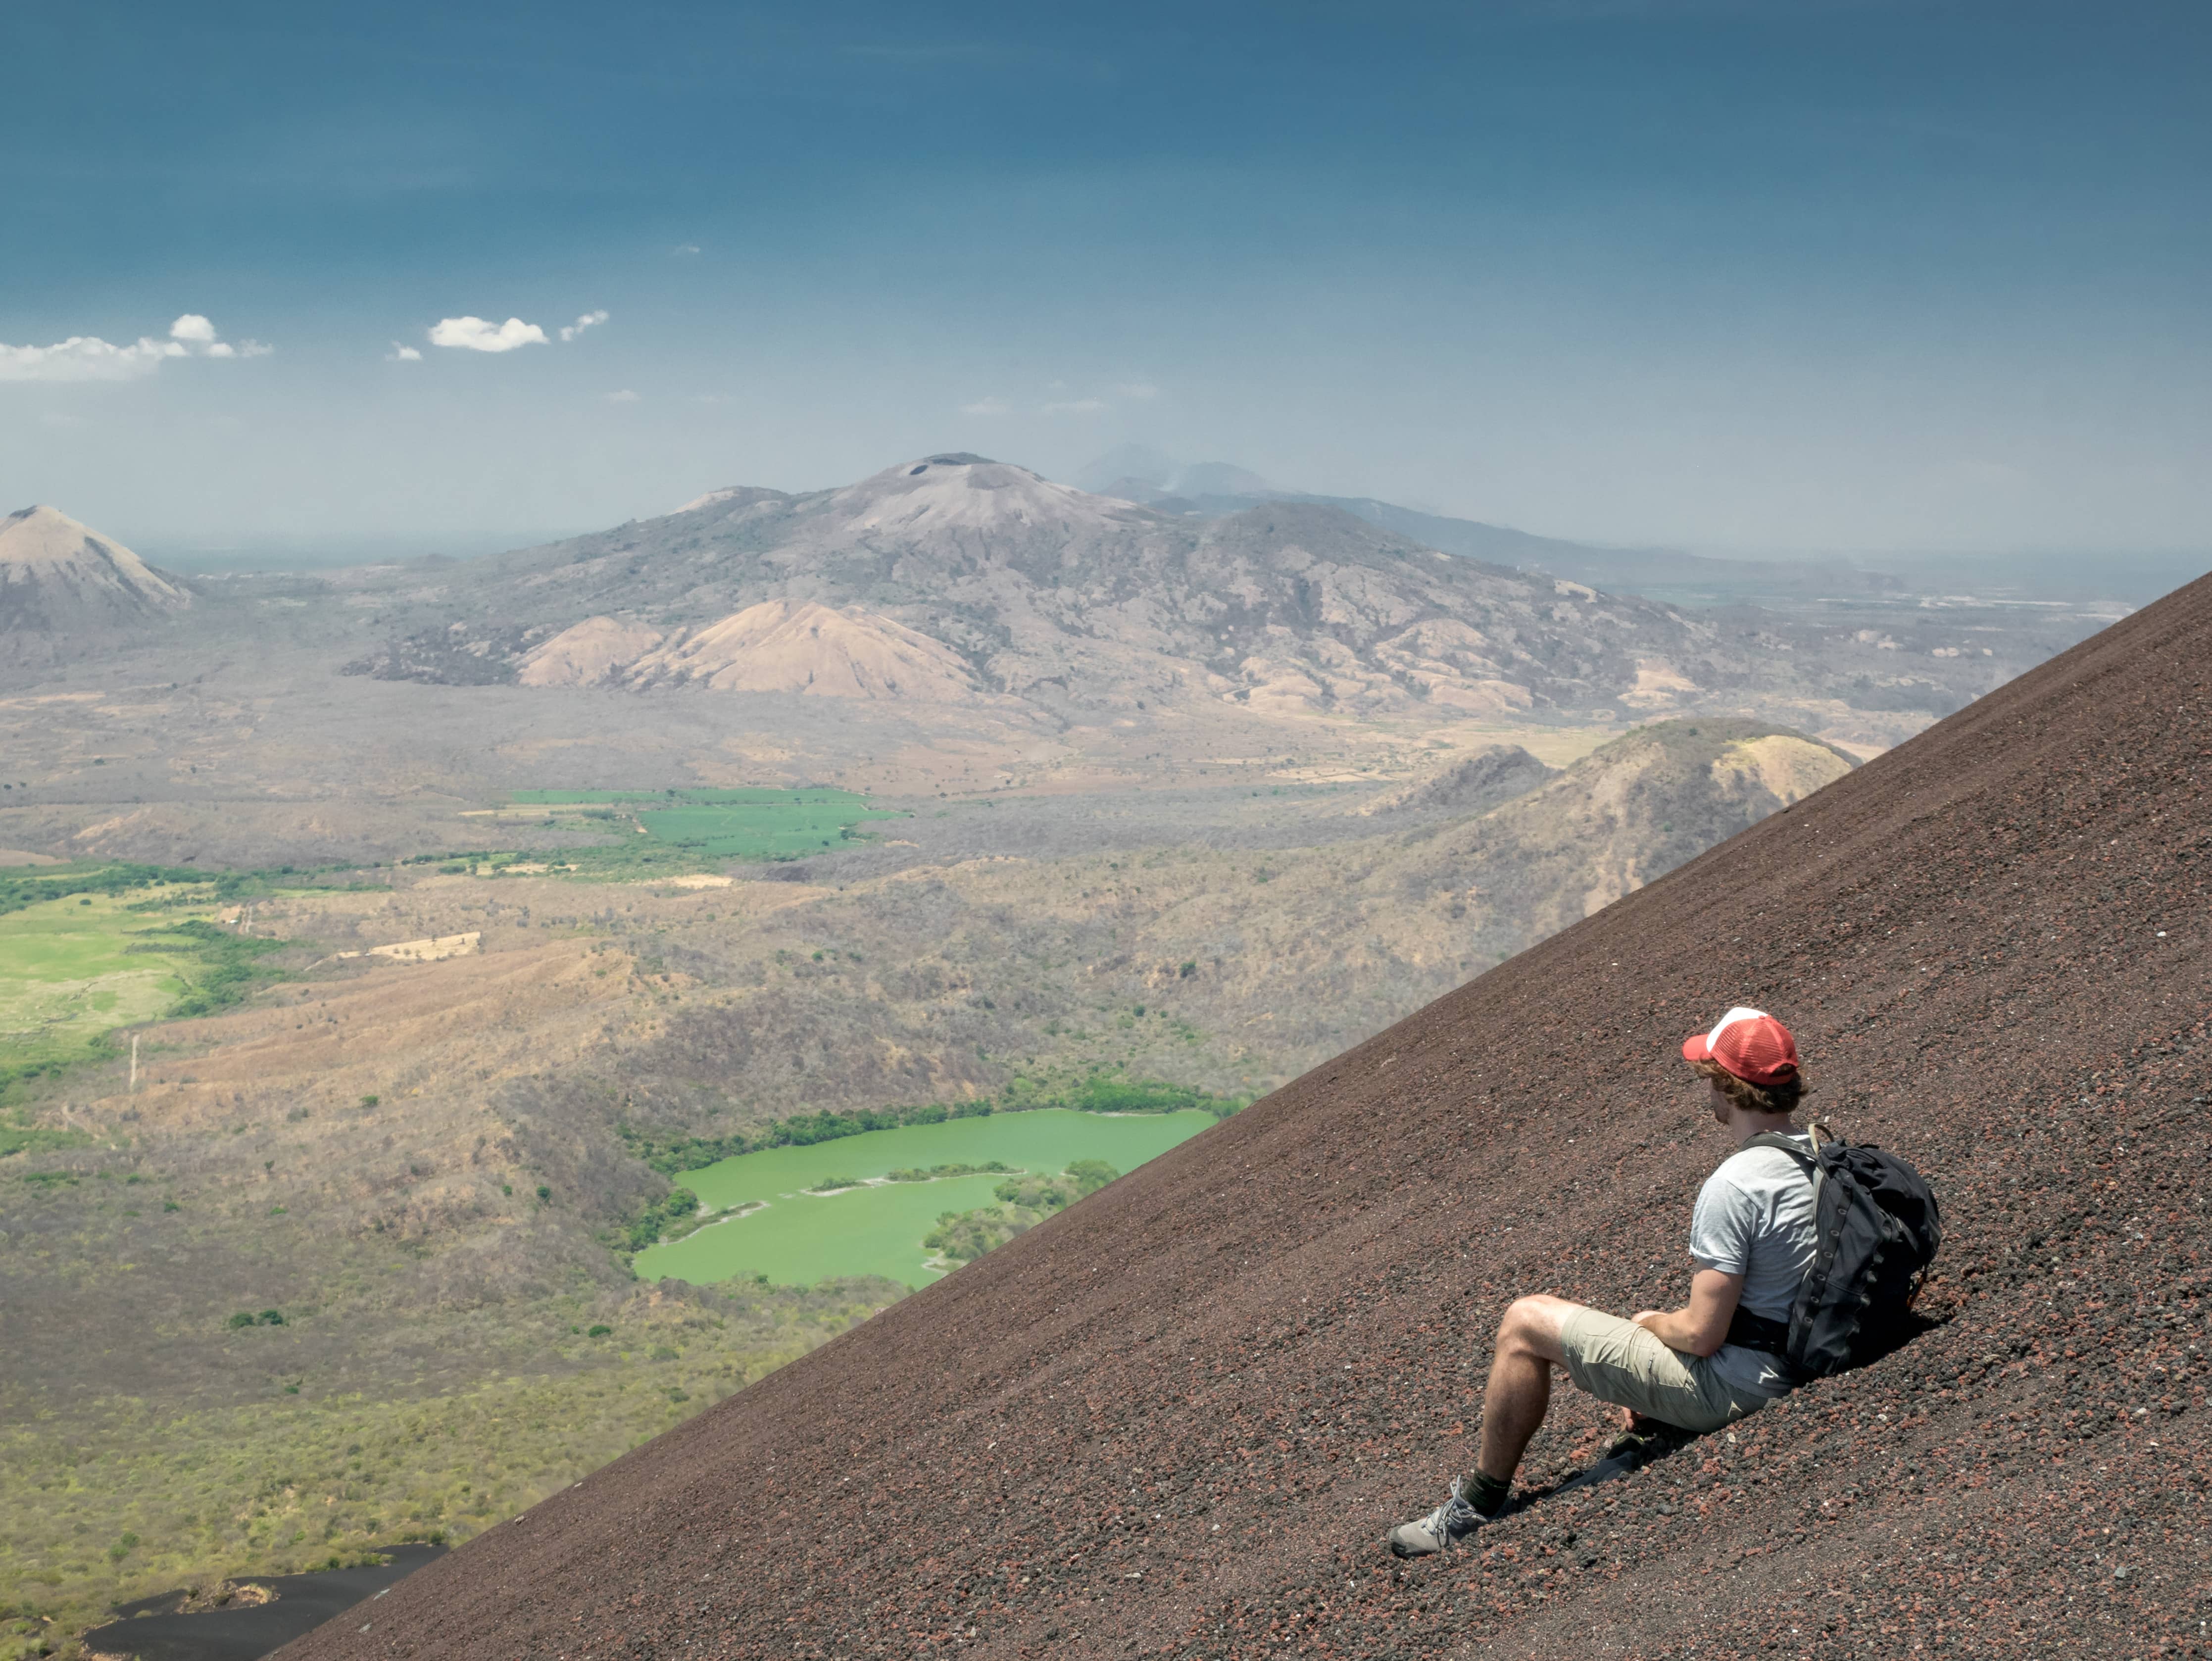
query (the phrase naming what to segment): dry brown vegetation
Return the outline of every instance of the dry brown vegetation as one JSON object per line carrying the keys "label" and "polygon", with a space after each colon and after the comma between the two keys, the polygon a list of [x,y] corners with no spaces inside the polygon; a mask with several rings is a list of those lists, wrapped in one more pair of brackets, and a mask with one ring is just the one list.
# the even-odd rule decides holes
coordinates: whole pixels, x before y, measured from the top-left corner
{"label": "dry brown vegetation", "polygon": [[[1643,729],[1480,817],[1401,805],[1370,816],[1319,786],[1204,803],[1225,845],[1157,838],[1200,805],[1074,824],[1062,800],[891,822],[901,835],[713,887],[384,868],[368,886],[288,888],[228,913],[232,927],[297,942],[295,977],[236,1011],[145,1031],[137,1091],[122,1065],[67,1077],[43,1105],[95,1140],[0,1169],[14,1351],[0,1389],[18,1421],[40,1424],[0,1461],[6,1508],[21,1520],[0,1550],[46,1603],[91,1614],[100,1598],[224,1573],[297,1566],[400,1533],[465,1535],[897,1295],[889,1286],[726,1291],[637,1287],[616,1250],[622,1228],[668,1191],[617,1133],[723,1135],[797,1111],[950,1100],[1104,1070],[1245,1095],[1267,1088],[1849,766],[1833,750],[1737,724]],[[482,950],[426,962],[374,955],[376,945],[472,933]]]}
{"label": "dry brown vegetation", "polygon": [[[467,1534],[865,1316],[898,1288],[640,1287],[618,1248],[669,1186],[619,1135],[720,1136],[799,1111],[946,1101],[1105,1073],[1247,1096],[1279,1083],[1746,826],[2088,630],[2086,614],[1857,613],[1716,622],[1436,555],[1317,509],[1259,515],[1203,532],[1115,506],[1066,538],[991,520],[1013,495],[945,493],[934,530],[740,490],[700,514],[471,568],[399,567],[198,583],[188,619],[134,633],[19,636],[0,660],[0,849],[285,873],[228,926],[286,941],[292,979],[227,1014],[147,1027],[135,1093],[119,1061],[49,1083],[33,1116],[89,1139],[0,1162],[0,1298],[11,1322],[0,1405],[21,1430],[0,1451],[0,1582],[43,1612],[77,1621],[110,1597],[302,1564],[411,1533]],[[586,618],[617,618],[620,641],[672,640],[750,605],[863,606],[956,654],[981,691],[965,705],[742,691],[509,684],[524,657]],[[673,871],[661,882],[584,880],[559,867],[590,836],[509,808],[517,789],[836,784],[910,815],[800,863]],[[531,849],[530,873],[445,874],[406,858],[481,849]],[[376,947],[473,934],[479,951],[400,962]],[[637,660],[571,638],[574,675]]]}

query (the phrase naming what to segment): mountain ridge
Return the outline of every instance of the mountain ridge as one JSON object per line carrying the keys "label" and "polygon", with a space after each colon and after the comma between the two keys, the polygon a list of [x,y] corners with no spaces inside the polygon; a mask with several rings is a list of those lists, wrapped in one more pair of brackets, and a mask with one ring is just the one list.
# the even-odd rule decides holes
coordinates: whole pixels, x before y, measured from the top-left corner
{"label": "mountain ridge", "polygon": [[520,678],[532,654],[568,629],[695,630],[770,600],[866,613],[927,637],[967,662],[981,690],[1026,702],[1042,718],[1224,703],[1289,718],[1618,719],[1726,701],[1739,711],[1802,726],[1808,701],[1846,702],[1857,680],[1811,666],[1792,642],[1755,620],[1718,624],[1652,601],[1441,551],[1326,502],[1275,499],[1202,522],[1052,482],[1028,470],[960,452],[915,458],[841,488],[797,496],[742,487],[709,492],[675,514],[477,563],[440,587],[436,605],[399,606],[384,621],[390,643],[349,667],[384,678],[495,682]]}
{"label": "mountain ridge", "polygon": [[1656,589],[1704,589],[1739,600],[1824,594],[1896,593],[1906,587],[1899,576],[1830,557],[1790,560],[1716,557],[1670,548],[1612,547],[1551,537],[1483,521],[1428,512],[1370,496],[1352,497],[1279,489],[1242,469],[1204,463],[1158,484],[1134,475],[1116,479],[1103,490],[1182,517],[1218,518],[1268,502],[1291,502],[1337,507],[1374,525],[1448,552],[1625,593],[1643,594]]}

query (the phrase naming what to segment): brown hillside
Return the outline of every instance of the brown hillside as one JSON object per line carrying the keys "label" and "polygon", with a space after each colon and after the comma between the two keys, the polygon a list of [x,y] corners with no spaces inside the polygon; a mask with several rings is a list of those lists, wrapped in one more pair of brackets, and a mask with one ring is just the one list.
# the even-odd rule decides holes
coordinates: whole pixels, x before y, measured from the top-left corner
{"label": "brown hillside", "polygon": [[[1249,1110],[448,1557],[286,1652],[305,1657],[1114,1655],[2147,1655],[2201,1647],[2212,1573],[2201,1498],[2212,1469],[2205,1384],[2208,851],[2212,580],[2163,601],[1312,1073]],[[1722,1152],[1675,1056],[1680,1036],[1736,999],[1777,1009],[1797,1028],[1824,1115],[1917,1161],[1942,1193],[1951,1235],[1927,1307],[1942,1323],[1884,1362],[1796,1395],[1626,1481],[1538,1506],[1435,1564],[1395,1565],[1380,1539],[1466,1464],[1492,1326],[1512,1294],[1545,1288],[1624,1311],[1680,1296],[1689,1194]],[[1565,1391],[1523,1473],[1539,1486],[1588,1456],[1601,1416]]]}

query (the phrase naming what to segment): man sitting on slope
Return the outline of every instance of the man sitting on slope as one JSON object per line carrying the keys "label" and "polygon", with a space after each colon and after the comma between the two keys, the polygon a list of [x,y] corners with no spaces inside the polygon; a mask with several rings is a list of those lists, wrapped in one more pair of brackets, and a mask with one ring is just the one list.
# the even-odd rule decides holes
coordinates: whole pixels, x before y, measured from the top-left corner
{"label": "man sitting on slope", "polygon": [[[1794,1382],[1782,1357],[1793,1305],[1816,1248],[1813,1187],[1802,1165],[1771,1147],[1743,1149],[1725,1160],[1703,1184],[1691,1220],[1690,1254],[1695,1266],[1687,1306],[1673,1311],[1641,1311],[1632,1322],[1549,1295],[1525,1296],[1508,1306],[1500,1325],[1482,1414],[1478,1467],[1434,1512],[1393,1530],[1389,1546],[1401,1558],[1447,1550],[1504,1510],[1520,1457],[1547,1411],[1553,1366],[1564,1366],[1576,1385],[1601,1400],[1695,1434],[1716,1430],[1789,1391]],[[1809,1138],[1794,1133],[1789,1121],[1803,1088],[1793,1037],[1778,1019],[1741,1006],[1683,1044],[1683,1057],[1708,1081],[1713,1116],[1740,1145],[1761,1134],[1785,1134],[1813,1151]]]}

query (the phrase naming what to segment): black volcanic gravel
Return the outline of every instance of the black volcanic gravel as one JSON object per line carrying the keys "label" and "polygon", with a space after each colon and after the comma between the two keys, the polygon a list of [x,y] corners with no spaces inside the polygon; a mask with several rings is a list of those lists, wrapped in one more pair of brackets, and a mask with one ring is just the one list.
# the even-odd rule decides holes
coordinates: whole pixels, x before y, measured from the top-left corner
{"label": "black volcanic gravel", "polygon": [[[568,1658],[1018,1656],[2092,1656],[2212,1655],[2208,1200],[2212,1126],[2206,867],[2212,862],[2212,578],[2142,611],[1804,802],[1487,975],[1084,1203],[401,1583],[364,1623],[333,1621],[285,1656]],[[1844,1134],[1904,1152],[1939,1186],[1950,1232],[1920,1338],[1872,1366],[1808,1388],[1626,1480],[1536,1506],[1441,1561],[1399,1565],[1380,1542],[1468,1463],[1494,1322],[1514,1294],[1545,1289],[1622,1312],[1681,1299],[1690,1196],[1726,1151],[1678,1058],[1679,1038],[1738,1000],[1779,1012],[1800,1035],[1820,1111]],[[1522,1472],[1539,1488],[1587,1461],[1601,1427],[1597,1404],[1565,1389]]]}

